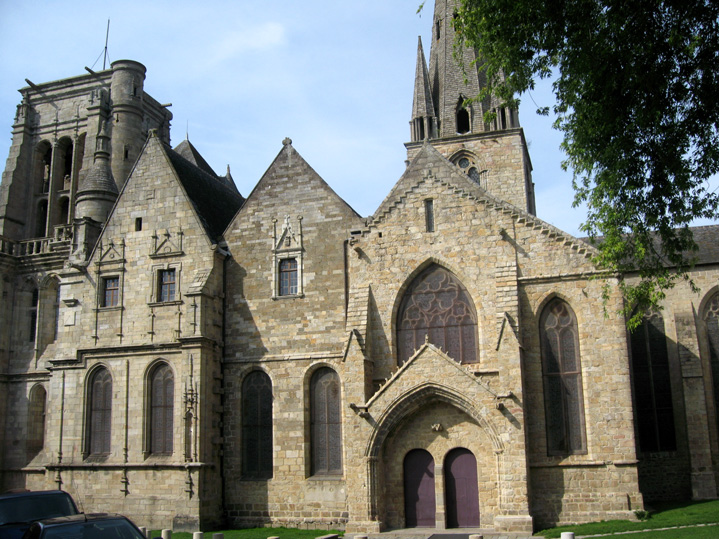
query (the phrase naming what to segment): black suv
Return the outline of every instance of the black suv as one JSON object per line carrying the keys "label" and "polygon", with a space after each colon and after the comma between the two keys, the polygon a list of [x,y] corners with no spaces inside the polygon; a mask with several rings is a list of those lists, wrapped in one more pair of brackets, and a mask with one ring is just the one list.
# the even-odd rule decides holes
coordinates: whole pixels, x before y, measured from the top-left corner
{"label": "black suv", "polygon": [[78,514],[78,510],[74,501],[70,495],[63,491],[33,491],[17,492],[0,495],[0,539],[13,539],[20,538],[33,522],[41,519]]}
{"label": "black suv", "polygon": [[41,520],[33,523],[25,533],[22,539],[66,539],[70,538],[93,539],[146,539],[141,532],[130,520],[123,516],[115,514],[98,513],[96,514],[85,514]]}

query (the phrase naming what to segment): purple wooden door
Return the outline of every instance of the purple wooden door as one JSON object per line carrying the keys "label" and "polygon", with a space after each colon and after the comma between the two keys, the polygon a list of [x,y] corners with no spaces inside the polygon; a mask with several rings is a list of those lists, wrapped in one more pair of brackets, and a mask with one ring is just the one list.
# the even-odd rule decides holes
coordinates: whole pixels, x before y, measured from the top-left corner
{"label": "purple wooden door", "polygon": [[477,469],[476,459],[470,450],[462,448],[453,449],[447,456],[445,463],[446,509],[448,528],[467,527],[479,527],[479,515]]}
{"label": "purple wooden door", "polygon": [[436,512],[435,495],[434,461],[429,452],[421,449],[414,449],[405,456],[404,463],[404,481],[405,515],[406,527],[436,527],[435,516]]}

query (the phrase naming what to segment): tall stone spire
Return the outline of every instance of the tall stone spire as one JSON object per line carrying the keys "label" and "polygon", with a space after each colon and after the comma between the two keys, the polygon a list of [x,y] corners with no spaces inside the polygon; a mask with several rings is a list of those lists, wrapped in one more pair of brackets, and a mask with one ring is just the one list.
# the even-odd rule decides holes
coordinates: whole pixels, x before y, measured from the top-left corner
{"label": "tall stone spire", "polygon": [[[429,66],[429,75],[433,100],[439,123],[438,136],[442,138],[446,137],[519,127],[517,110],[499,108],[497,99],[486,99],[481,102],[473,102],[465,105],[466,100],[477,96],[487,83],[481,68],[481,61],[477,61],[476,51],[466,46],[461,51],[461,62],[457,59],[454,45],[456,36],[453,21],[456,16],[456,8],[457,0],[436,0],[434,14]],[[497,119],[489,125],[484,122],[484,113],[492,110],[497,113]]]}
{"label": "tall stone spire", "polygon": [[422,44],[421,37],[418,40],[417,58],[411,126],[411,141],[414,142],[437,137],[437,119],[431,91],[429,75]]}
{"label": "tall stone spire", "polygon": [[[493,98],[473,101],[486,86],[486,78],[475,49],[464,47],[458,51],[455,47],[456,34],[454,24],[459,0],[435,0],[429,64],[427,69],[421,39],[418,46],[411,126],[411,141],[406,143],[408,163],[420,152],[423,144],[428,143],[479,186],[498,198],[530,213],[535,214],[534,187],[531,176],[532,167],[523,131],[520,126],[516,110],[500,106],[500,100]],[[485,122],[486,112],[494,112],[497,116],[489,122]]]}

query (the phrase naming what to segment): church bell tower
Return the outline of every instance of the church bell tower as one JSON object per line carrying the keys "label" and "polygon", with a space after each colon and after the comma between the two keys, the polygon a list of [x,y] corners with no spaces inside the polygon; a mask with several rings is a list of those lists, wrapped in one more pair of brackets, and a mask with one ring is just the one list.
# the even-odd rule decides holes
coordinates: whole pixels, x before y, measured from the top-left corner
{"label": "church bell tower", "polygon": [[[493,195],[530,213],[535,214],[534,193],[531,177],[531,164],[517,110],[502,106],[500,101],[493,97],[475,100],[486,84],[486,77],[475,50],[466,46],[458,54],[454,46],[456,35],[454,27],[457,0],[436,0],[433,18],[429,68],[427,68],[421,37],[418,44],[412,115],[410,126],[411,142],[406,144],[410,161],[425,141],[433,145],[439,152],[456,165],[474,181]],[[484,122],[486,112],[495,112],[495,118],[490,122]]]}

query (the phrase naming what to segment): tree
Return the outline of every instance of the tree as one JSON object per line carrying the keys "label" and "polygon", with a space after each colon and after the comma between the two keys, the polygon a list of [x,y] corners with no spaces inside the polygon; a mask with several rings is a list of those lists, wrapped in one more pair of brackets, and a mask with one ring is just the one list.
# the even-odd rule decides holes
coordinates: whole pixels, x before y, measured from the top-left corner
{"label": "tree", "polygon": [[[533,88],[536,79],[553,77],[555,127],[563,132],[564,167],[574,171],[575,204],[586,203],[589,214],[581,229],[594,239],[599,251],[596,262],[600,267],[623,274],[635,271],[641,280],[633,286],[622,280],[627,313],[635,312],[628,325],[637,326],[647,307],[656,305],[679,279],[688,279],[696,249],[689,225],[695,218],[716,218],[719,214],[719,196],[708,187],[707,180],[719,170],[719,3],[715,0],[564,0],[546,1],[458,0],[454,22],[459,46],[475,46],[490,84],[479,98],[494,94],[510,106],[519,106],[516,96]],[[550,114],[549,107],[537,112]]]}

